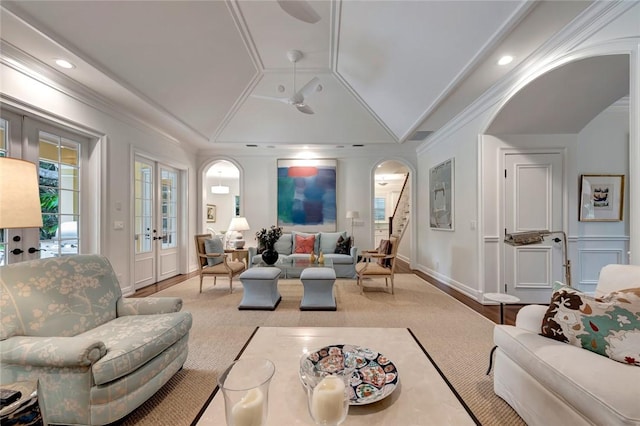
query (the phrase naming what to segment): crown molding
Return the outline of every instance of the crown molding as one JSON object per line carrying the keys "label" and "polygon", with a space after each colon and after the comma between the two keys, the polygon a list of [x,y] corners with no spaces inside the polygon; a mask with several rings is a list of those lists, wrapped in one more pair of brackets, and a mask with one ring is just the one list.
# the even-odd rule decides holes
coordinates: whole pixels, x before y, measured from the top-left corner
{"label": "crown molding", "polygon": [[[508,95],[515,93],[527,84],[555,67],[576,59],[567,56],[582,43],[605,26],[637,4],[622,0],[615,1],[597,1],[552,37],[521,63],[469,105],[455,117],[427,138],[425,142],[416,149],[417,154],[422,154],[445,140],[483,113],[492,108],[497,112],[506,102],[511,97]],[[483,129],[487,128],[493,118],[483,125]]]}

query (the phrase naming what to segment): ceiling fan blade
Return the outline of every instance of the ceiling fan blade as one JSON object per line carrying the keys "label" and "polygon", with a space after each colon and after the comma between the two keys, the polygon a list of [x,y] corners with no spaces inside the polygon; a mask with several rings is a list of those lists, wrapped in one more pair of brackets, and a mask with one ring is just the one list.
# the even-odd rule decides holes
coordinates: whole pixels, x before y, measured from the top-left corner
{"label": "ceiling fan blade", "polygon": [[288,104],[292,103],[291,102],[289,98],[277,97],[258,95],[252,94],[251,97],[254,98],[268,100],[276,101]]}
{"label": "ceiling fan blade", "polygon": [[320,83],[319,77],[315,77],[307,83],[300,89],[298,93],[303,94],[301,95],[305,98],[316,92],[317,89]]}
{"label": "ceiling fan blade", "polygon": [[314,114],[314,112],[308,105],[304,104],[300,105],[295,105],[298,110],[299,111],[306,114]]}
{"label": "ceiling fan blade", "polygon": [[287,13],[293,17],[304,22],[311,23],[316,23],[321,19],[320,15],[316,12],[308,2],[303,0],[278,0],[279,6]]}

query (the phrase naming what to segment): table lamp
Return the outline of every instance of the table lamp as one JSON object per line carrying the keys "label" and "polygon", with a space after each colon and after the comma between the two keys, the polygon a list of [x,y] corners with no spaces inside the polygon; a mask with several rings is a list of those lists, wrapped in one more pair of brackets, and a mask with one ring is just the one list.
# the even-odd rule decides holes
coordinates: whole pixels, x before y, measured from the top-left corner
{"label": "table lamp", "polygon": [[5,157],[0,157],[0,229],[43,227],[39,193],[38,172],[35,164],[23,160]]}
{"label": "table lamp", "polygon": [[244,247],[245,243],[242,232],[250,229],[249,225],[245,217],[234,217],[231,221],[228,231],[233,231],[238,232],[236,239],[230,241],[230,243],[234,248],[239,249]]}

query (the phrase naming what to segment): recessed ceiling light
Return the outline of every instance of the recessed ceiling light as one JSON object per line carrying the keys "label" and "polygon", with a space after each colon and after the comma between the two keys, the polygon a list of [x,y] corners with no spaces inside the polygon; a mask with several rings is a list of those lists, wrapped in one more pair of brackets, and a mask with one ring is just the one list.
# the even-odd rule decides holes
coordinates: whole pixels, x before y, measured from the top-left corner
{"label": "recessed ceiling light", "polygon": [[498,64],[499,65],[503,66],[508,64],[512,62],[514,58],[515,57],[508,55],[504,55],[506,56],[503,56],[499,59]]}
{"label": "recessed ceiling light", "polygon": [[62,68],[68,69],[72,69],[75,68],[75,65],[66,60],[62,59],[57,59],[56,58],[55,63]]}

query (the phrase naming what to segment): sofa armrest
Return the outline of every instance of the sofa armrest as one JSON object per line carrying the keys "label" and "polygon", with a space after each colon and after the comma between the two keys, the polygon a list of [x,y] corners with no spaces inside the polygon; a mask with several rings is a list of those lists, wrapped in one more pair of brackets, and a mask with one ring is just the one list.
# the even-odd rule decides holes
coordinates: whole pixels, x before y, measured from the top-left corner
{"label": "sofa armrest", "polygon": [[541,328],[544,315],[548,308],[548,306],[542,305],[527,305],[520,309],[516,317],[516,327],[532,332],[537,334],[541,332]]}
{"label": "sofa armrest", "polygon": [[257,255],[257,247],[251,246],[247,248],[248,252],[248,263],[247,267],[250,268],[253,266],[253,257]]}
{"label": "sofa armrest", "polygon": [[350,250],[350,254],[353,259],[354,264],[357,263],[358,255],[358,249],[356,246],[352,246]]}
{"label": "sofa armrest", "polygon": [[108,353],[106,347],[102,341],[91,338],[84,338],[80,336],[70,337],[47,337],[15,336],[0,342],[0,357],[3,363],[39,367],[52,367],[56,368],[69,367],[86,367],[90,366]]}
{"label": "sofa armrest", "polygon": [[182,307],[182,299],[175,297],[147,297],[145,298],[122,298],[118,300],[116,308],[117,313],[117,317],[132,315],[145,315],[171,313],[180,311]]}

